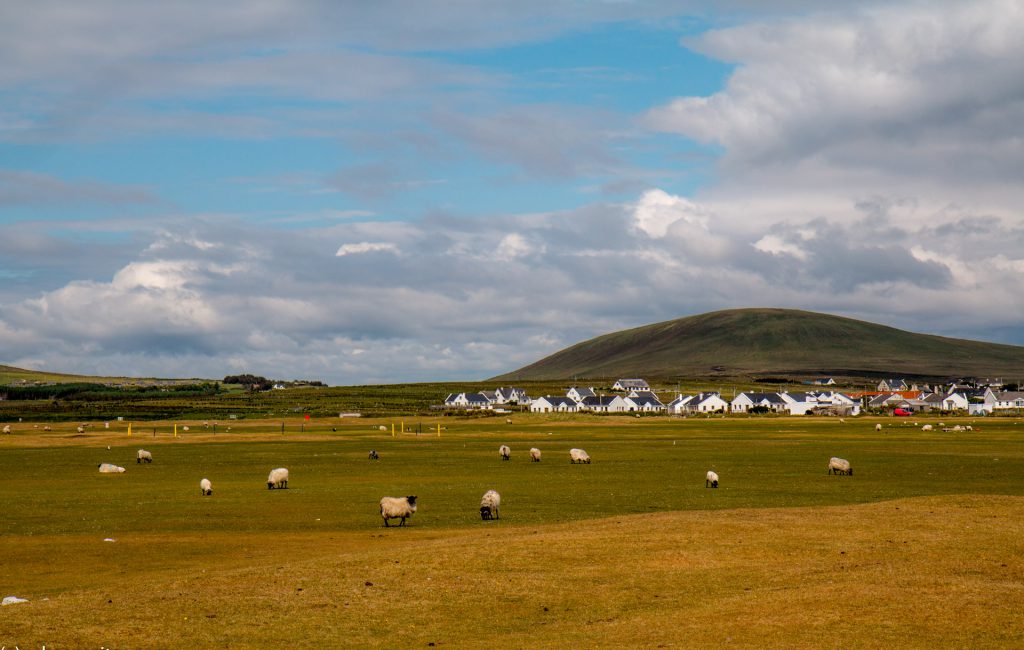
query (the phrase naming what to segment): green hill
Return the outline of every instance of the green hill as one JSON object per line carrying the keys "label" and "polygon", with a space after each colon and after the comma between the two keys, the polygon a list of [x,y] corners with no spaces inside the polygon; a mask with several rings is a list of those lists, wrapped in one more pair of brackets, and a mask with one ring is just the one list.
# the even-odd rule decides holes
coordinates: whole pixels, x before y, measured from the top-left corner
{"label": "green hill", "polygon": [[881,325],[826,314],[784,309],[736,309],[697,315],[603,335],[572,346],[515,371],[493,378],[497,381],[556,380],[573,378],[755,376],[788,376],[833,375],[847,377],[899,376],[904,377],[996,377],[1017,380],[1024,376],[1024,347],[989,343],[913,333]]}

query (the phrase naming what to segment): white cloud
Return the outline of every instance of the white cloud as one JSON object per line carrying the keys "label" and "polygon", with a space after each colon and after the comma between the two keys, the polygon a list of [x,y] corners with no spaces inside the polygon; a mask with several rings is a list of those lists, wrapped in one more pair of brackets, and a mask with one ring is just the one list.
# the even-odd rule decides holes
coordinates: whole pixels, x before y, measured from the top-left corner
{"label": "white cloud", "polygon": [[362,242],[358,243],[348,244],[341,245],[335,254],[338,257],[375,252],[386,252],[394,254],[399,254],[399,249],[395,244],[384,242]]}

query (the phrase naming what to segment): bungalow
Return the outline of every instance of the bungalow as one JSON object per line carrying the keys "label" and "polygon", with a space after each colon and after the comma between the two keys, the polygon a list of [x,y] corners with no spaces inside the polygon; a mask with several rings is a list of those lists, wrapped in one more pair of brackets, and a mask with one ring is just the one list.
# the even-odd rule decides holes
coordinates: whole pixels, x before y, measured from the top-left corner
{"label": "bungalow", "polygon": [[778,412],[786,410],[786,403],[778,393],[744,392],[736,396],[730,404],[730,411],[744,413],[755,407],[764,407],[774,412]]}
{"label": "bungalow", "polygon": [[571,387],[565,395],[577,402],[582,402],[585,398],[597,396],[592,388]]}
{"label": "bungalow", "polygon": [[650,387],[645,380],[637,378],[629,378],[627,379],[619,379],[613,384],[612,388],[613,390],[626,392],[629,391],[651,391]]}
{"label": "bungalow", "polygon": [[594,395],[583,398],[577,405],[580,411],[605,412],[624,412],[629,411],[627,401],[622,397],[617,395],[613,396],[599,396]]}
{"label": "bungalow", "polygon": [[990,413],[995,410],[1016,409],[1024,409],[1024,392],[1016,391],[1006,391],[994,392],[990,390],[986,391],[984,403],[987,411]]}
{"label": "bungalow", "polygon": [[792,415],[804,415],[808,412],[818,407],[818,401],[816,393],[796,392],[792,393],[786,392],[778,393],[779,396],[786,404],[784,408]]}
{"label": "bungalow", "polygon": [[532,400],[530,406],[530,411],[540,413],[552,413],[577,412],[579,409],[578,403],[568,397],[556,396],[546,396]]}
{"label": "bungalow", "polygon": [[729,408],[729,404],[721,398],[719,393],[714,392],[696,394],[694,395],[680,395],[667,406],[669,412],[675,414],[726,412]]}
{"label": "bungalow", "polygon": [[665,406],[653,392],[645,391],[631,391],[630,395],[624,399],[630,412],[659,412],[667,410]]}
{"label": "bungalow", "polygon": [[443,405],[447,408],[478,409],[488,409],[492,407],[492,403],[486,396],[481,393],[460,393],[456,394],[448,394]]}
{"label": "bungalow", "polygon": [[867,405],[868,408],[878,409],[895,408],[899,404],[907,400],[901,394],[894,392],[875,396],[869,401]]}
{"label": "bungalow", "polygon": [[835,385],[836,383],[834,379],[830,377],[823,378],[818,378],[814,379],[809,383],[813,385],[828,386]]}
{"label": "bungalow", "polygon": [[495,402],[499,404],[526,405],[530,404],[530,399],[524,389],[509,387],[500,387],[495,392]]}
{"label": "bungalow", "polygon": [[832,409],[837,412],[854,416],[859,415],[861,408],[860,401],[842,393],[831,391],[817,393],[817,400],[819,408],[823,407]]}

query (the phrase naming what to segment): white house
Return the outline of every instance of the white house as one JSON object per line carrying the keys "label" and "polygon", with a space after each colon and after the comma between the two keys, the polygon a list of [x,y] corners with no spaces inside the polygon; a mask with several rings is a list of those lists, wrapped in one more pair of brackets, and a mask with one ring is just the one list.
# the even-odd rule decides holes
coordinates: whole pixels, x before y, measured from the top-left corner
{"label": "white house", "polygon": [[449,394],[446,398],[444,403],[445,407],[452,408],[475,409],[488,409],[492,407],[492,403],[487,397],[480,393],[459,393],[455,394]]}
{"label": "white house", "polygon": [[582,402],[585,398],[597,396],[592,388],[572,387],[567,391],[566,396],[577,402]]}
{"label": "white house", "polygon": [[629,409],[626,401],[622,396],[615,395],[613,396],[592,396],[586,397],[578,403],[580,411],[605,412],[625,412]]}
{"label": "white house", "polygon": [[653,392],[646,392],[632,391],[628,397],[624,398],[629,411],[642,412],[659,412],[667,410],[665,406]]}
{"label": "white house", "polygon": [[675,414],[704,413],[711,413],[721,411],[727,411],[730,404],[721,398],[719,393],[715,392],[703,393],[695,395],[680,395],[667,406],[669,412]]}
{"label": "white house", "polygon": [[984,402],[986,409],[990,413],[995,410],[1014,409],[1024,409],[1024,392],[1014,391],[1005,391],[995,392],[988,390],[985,394]]}
{"label": "white house", "polygon": [[637,378],[629,378],[625,379],[619,379],[613,384],[612,388],[613,390],[626,392],[635,390],[638,391],[650,391],[650,387],[645,380]]}
{"label": "white house", "polygon": [[529,405],[530,399],[524,389],[512,387],[500,387],[495,392],[495,403],[502,404]]}
{"label": "white house", "polygon": [[967,410],[969,407],[969,401],[965,394],[959,393],[951,393],[943,398],[941,404],[942,404],[941,408],[944,410]]}
{"label": "white house", "polygon": [[839,412],[847,411],[849,415],[855,416],[860,414],[861,409],[861,405],[860,401],[842,393],[831,391],[817,393],[818,408],[826,408],[830,407],[839,410]]}
{"label": "white house", "polygon": [[546,396],[531,400],[530,411],[539,413],[572,412],[577,412],[579,409],[577,402],[567,397],[561,396]]}
{"label": "white house", "polygon": [[778,412],[786,410],[786,402],[776,393],[743,392],[736,396],[730,404],[730,410],[733,412],[748,412],[751,408],[758,407],[764,407],[770,409],[771,411]]}
{"label": "white house", "polygon": [[900,391],[910,390],[905,380],[901,379],[883,379],[877,386],[876,390],[881,392]]}
{"label": "white house", "polygon": [[796,392],[792,393],[785,392],[777,394],[785,403],[784,409],[792,415],[803,415],[819,406],[817,395],[814,393]]}

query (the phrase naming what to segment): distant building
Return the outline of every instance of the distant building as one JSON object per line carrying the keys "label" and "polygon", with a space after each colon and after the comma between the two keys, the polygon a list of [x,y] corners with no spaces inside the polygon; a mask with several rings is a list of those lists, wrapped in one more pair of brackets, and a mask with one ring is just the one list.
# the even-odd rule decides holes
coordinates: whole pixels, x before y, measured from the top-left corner
{"label": "distant building", "polygon": [[628,378],[626,379],[619,379],[613,384],[612,388],[613,390],[626,392],[631,391],[651,391],[650,387],[645,380],[638,378]]}

